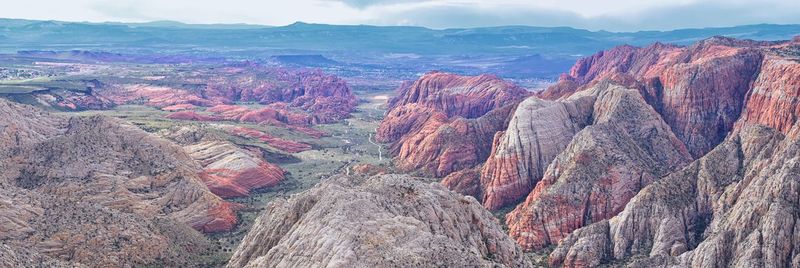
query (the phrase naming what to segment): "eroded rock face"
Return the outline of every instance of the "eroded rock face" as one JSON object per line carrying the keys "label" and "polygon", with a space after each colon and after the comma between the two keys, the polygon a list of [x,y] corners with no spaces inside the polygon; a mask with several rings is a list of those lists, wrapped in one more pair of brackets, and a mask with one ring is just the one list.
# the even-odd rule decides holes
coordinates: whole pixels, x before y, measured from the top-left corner
{"label": "eroded rock face", "polygon": [[414,103],[443,112],[448,118],[456,116],[467,118],[477,118],[493,110],[514,102],[527,94],[526,90],[492,75],[468,76],[461,76],[440,72],[430,72],[421,77],[413,83],[401,85],[398,96],[390,101],[390,109]]}
{"label": "eroded rock face", "polygon": [[744,127],[707,155],[680,171],[676,172],[644,189],[634,198],[623,212],[610,220],[581,229],[566,238],[550,256],[550,262],[554,265],[562,264],[569,267],[583,267],[583,263],[594,263],[637,256],[648,258],[639,262],[650,263],[666,257],[674,263],[696,267],[742,266],[789,267],[800,265],[798,246],[800,238],[794,231],[799,218],[795,212],[799,205],[797,199],[800,178],[791,170],[797,170],[800,145],[796,139],[790,139],[773,129],[757,125]]}
{"label": "eroded rock face", "polygon": [[399,141],[393,144],[391,148],[392,153],[396,155],[395,160],[395,166],[401,170],[410,172],[420,170],[437,177],[443,177],[453,172],[473,167],[484,161],[490,152],[490,144],[495,133],[504,129],[509,115],[516,106],[512,104],[495,110],[475,119],[469,119],[458,117],[451,119],[445,119],[441,116],[431,116],[420,129],[415,132],[408,133]]}
{"label": "eroded rock face", "polygon": [[251,190],[277,185],[284,177],[284,172],[280,167],[262,160],[258,155],[240,148],[228,142],[220,141],[206,141],[183,147],[187,152],[204,167],[200,177],[213,193],[224,198],[241,197],[248,196]]}
{"label": "eroded rock face", "polygon": [[48,257],[91,266],[125,266],[155,264],[189,265],[199,260],[199,255],[210,252],[210,243],[194,229],[213,232],[230,229],[237,221],[232,205],[211,193],[198,177],[199,167],[180,147],[142,131],[137,128],[106,117],[67,118],[49,115],[31,107],[0,100],[0,137],[4,137],[0,165],[0,236],[17,254],[28,255],[12,248],[19,247]]}
{"label": "eroded rock face", "polygon": [[530,266],[517,245],[504,234],[496,219],[471,197],[465,197],[454,193],[437,184],[426,184],[406,175],[379,175],[373,177],[351,176],[341,176],[328,179],[311,189],[288,199],[274,201],[258,219],[229,262],[228,267],[283,267],[306,266],[341,267],[405,267],[428,266],[467,267],[525,267]]}
{"label": "eroded rock face", "polygon": [[550,256],[550,264],[571,267],[586,267],[610,261],[636,260],[628,264],[634,267],[665,265],[700,267],[792,267],[800,265],[800,238],[797,234],[800,180],[797,171],[800,167],[800,145],[796,106],[800,87],[796,79],[800,55],[797,42],[772,46],[766,51],[761,68],[746,101],[746,105],[731,134],[713,150],[689,165],[642,189],[616,217],[577,230],[565,238]]}
{"label": "eroded rock face", "polygon": [[377,131],[376,139],[381,142],[392,143],[392,151],[395,155],[396,166],[405,171],[421,170],[425,173],[439,177],[443,177],[453,172],[473,167],[485,160],[490,151],[490,144],[495,133],[505,129],[508,116],[518,102],[528,95],[527,91],[493,76],[486,75],[469,77],[437,72],[432,72],[421,77],[413,83],[407,83],[399,88],[399,95],[390,101],[390,109]]}
{"label": "eroded rock face", "polygon": [[[647,104],[637,90],[604,82],[580,94],[596,96],[592,116],[593,123],[576,133],[564,150],[559,153],[545,171],[543,177],[523,203],[506,216],[510,235],[525,249],[538,249],[556,243],[571,232],[585,225],[610,218],[620,212],[631,198],[643,187],[679,168],[691,161],[691,157],[681,141],[677,139],[668,126],[654,109]],[[573,95],[576,99],[585,96]]]}
{"label": "eroded rock face", "polygon": [[790,133],[794,123],[800,115],[800,41],[794,45],[790,45],[777,51],[795,51],[793,55],[768,55],[762,64],[761,70],[755,82],[748,98],[745,110],[742,116],[744,121],[768,126],[795,138],[799,133]]}
{"label": "eroded rock face", "polygon": [[609,79],[625,85],[638,87],[649,104],[655,108],[679,139],[684,142],[694,157],[702,156],[720,142],[733,127],[733,123],[739,118],[744,102],[745,96],[759,72],[765,48],[776,44],[716,37],[685,48],[659,44],[643,48],[623,46],[608,50],[578,61],[569,74],[562,77],[558,84],[541,93],[542,97],[552,99],[570,95],[585,89],[598,82]]}
{"label": "eroded rock face", "polygon": [[528,195],[535,185],[543,175],[548,165],[560,152],[564,150],[574,135],[589,123],[592,114],[593,96],[562,102],[541,100],[533,95],[521,103],[517,108],[505,132],[500,132],[494,139],[492,152],[486,161],[481,172],[480,193],[484,206],[491,210],[495,210],[513,204]]}
{"label": "eroded rock face", "polygon": [[263,160],[261,150],[238,146],[228,141],[225,137],[209,130],[216,129],[223,130],[249,138],[259,138],[263,141],[269,140],[271,144],[280,140],[254,129],[231,126],[201,125],[185,125],[162,130],[159,134],[181,145],[191,158],[201,166],[199,177],[207,186],[212,193],[224,198],[232,198],[249,196],[252,190],[275,186],[284,179],[284,171],[278,166]]}
{"label": "eroded rock face", "polygon": [[256,66],[244,66],[238,67],[226,68],[226,75],[214,76],[203,94],[210,99],[217,100],[223,103],[229,103],[237,101],[251,101],[264,104],[279,103],[284,103],[311,113],[314,121],[320,123],[331,123],[349,117],[349,114],[356,105],[356,99],[345,81],[333,75],[329,75],[317,70],[315,71],[263,68]]}

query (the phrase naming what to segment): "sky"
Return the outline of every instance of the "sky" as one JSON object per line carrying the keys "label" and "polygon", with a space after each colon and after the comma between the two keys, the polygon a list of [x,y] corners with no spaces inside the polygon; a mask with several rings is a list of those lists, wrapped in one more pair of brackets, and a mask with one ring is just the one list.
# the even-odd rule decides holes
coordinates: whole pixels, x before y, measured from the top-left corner
{"label": "sky", "polygon": [[684,28],[718,27],[764,23],[787,24],[800,24],[800,0],[768,0],[756,1],[732,0],[540,0],[364,0],[123,0],[0,0],[0,17],[47,20],[105,22],[142,22],[164,20],[180,21],[186,23],[242,23],[280,26],[300,21],[310,23],[343,24],[396,25],[421,26],[432,28],[453,28],[513,25],[546,26],[565,26],[593,30],[626,31],[653,30],[666,30]]}

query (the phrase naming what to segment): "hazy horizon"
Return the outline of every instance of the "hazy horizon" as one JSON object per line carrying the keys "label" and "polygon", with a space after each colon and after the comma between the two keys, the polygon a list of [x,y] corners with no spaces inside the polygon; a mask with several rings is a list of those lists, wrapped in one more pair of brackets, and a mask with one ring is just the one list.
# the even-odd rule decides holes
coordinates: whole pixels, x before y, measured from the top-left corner
{"label": "hazy horizon", "polygon": [[787,0],[751,1],[684,0],[676,1],[651,1],[644,3],[639,1],[623,0],[606,1],[602,4],[584,0],[570,1],[539,1],[535,3],[519,0],[480,1],[471,0],[300,0],[291,2],[240,0],[230,0],[223,4],[208,0],[196,1],[180,0],[174,1],[138,0],[107,1],[103,0],[78,0],[68,2],[49,0],[33,0],[23,3],[7,3],[0,12],[0,17],[14,19],[47,20],[100,23],[104,22],[137,23],[164,21],[172,21],[190,24],[248,24],[268,26],[282,26],[298,22],[339,25],[414,26],[436,29],[506,26],[569,27],[581,29],[626,32],[696,28],[725,27],[756,24],[800,24],[800,2]]}
{"label": "hazy horizon", "polygon": [[326,23],[299,21],[295,21],[290,23],[277,25],[241,22],[197,23],[174,20],[159,20],[131,22],[125,21],[90,21],[47,19],[34,19],[6,17],[0,17],[0,19],[15,20],[46,21],[72,23],[101,24],[126,24],[130,25],[143,24],[150,24],[169,23],[180,24],[190,26],[194,25],[211,26],[240,26],[244,27],[248,26],[253,27],[285,27],[297,24],[322,25],[339,26],[363,26],[386,27],[416,27],[434,30],[466,29],[489,28],[515,27],[550,28],[570,28],[578,30],[585,30],[595,32],[629,33],[654,31],[655,32],[666,32],[678,30],[728,28],[763,25],[787,26],[792,25],[800,25],[800,22],[796,23],[762,23],[740,24],[720,26],[706,26],[673,28],[667,29],[645,30],[620,30],[590,29],[564,25],[543,26],[539,25],[532,25],[512,24],[502,25],[480,26],[456,27],[434,27],[411,25],[385,25],[357,23],[352,24],[338,23]]}

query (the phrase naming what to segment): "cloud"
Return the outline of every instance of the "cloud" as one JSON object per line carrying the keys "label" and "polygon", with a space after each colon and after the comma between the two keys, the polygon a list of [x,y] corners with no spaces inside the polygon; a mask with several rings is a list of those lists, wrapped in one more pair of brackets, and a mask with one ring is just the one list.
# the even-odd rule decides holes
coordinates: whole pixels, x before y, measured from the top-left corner
{"label": "cloud", "polygon": [[375,6],[393,4],[409,3],[430,2],[432,0],[329,0],[331,1],[340,2],[348,6],[360,9],[369,8],[367,7]]}
{"label": "cloud", "polygon": [[125,21],[138,22],[156,20],[172,20],[190,23],[244,23],[274,25],[286,25],[298,21],[314,23],[347,24],[408,25],[438,28],[455,28],[508,25],[553,26],[566,26],[595,30],[629,31],[646,30],[662,30],[692,27],[729,26],[746,24],[769,23],[791,24],[800,22],[800,0],[764,0],[760,1],[736,0],[608,0],[604,1],[586,0],[483,0],[280,0],[227,0],[223,2],[212,0],[75,0],[68,1],[54,0],[28,0],[24,1],[8,1],[0,11],[0,17],[78,21]]}
{"label": "cloud", "polygon": [[719,27],[749,24],[770,23],[787,24],[800,23],[800,2],[788,1],[766,1],[757,3],[733,0],[723,3],[709,1],[674,4],[655,3],[649,6],[632,5],[629,9],[608,8],[591,12],[570,6],[534,6],[511,1],[502,5],[466,5],[450,2],[446,4],[406,5],[405,9],[397,6],[374,6],[369,9],[380,14],[367,22],[372,24],[395,25],[413,25],[437,28],[452,28],[515,25],[550,26],[568,26],[581,29],[620,31],[661,30],[685,28]]}

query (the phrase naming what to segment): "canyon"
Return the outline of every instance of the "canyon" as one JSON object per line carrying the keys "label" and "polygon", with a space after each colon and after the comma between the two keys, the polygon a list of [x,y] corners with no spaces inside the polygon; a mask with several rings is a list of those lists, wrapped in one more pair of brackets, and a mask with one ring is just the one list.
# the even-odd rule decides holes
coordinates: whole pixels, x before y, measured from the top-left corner
{"label": "canyon", "polygon": [[[800,267],[800,200],[800,37],[779,42],[706,36],[688,41],[627,45],[561,49],[550,55],[518,55],[541,48],[509,47],[493,54],[440,55],[367,51],[357,57],[343,52],[301,56],[304,47],[234,49],[217,55],[196,46],[180,55],[181,46],[155,51],[21,51],[0,57],[0,266],[17,267],[432,267]],[[447,33],[450,43],[475,42],[463,38],[525,37],[530,28],[498,28],[431,31]],[[566,57],[577,61],[561,76],[535,66],[523,66],[548,76],[510,75],[528,62],[563,64]],[[296,24],[294,28],[320,29],[312,35],[338,35],[322,25]]]}
{"label": "canyon", "polygon": [[[393,145],[396,165],[442,178],[441,183],[454,191],[473,196],[489,210],[508,210],[505,219],[511,236],[523,249],[537,251],[557,244],[550,257],[550,266],[592,267],[614,260],[626,261],[641,254],[651,257],[632,263],[636,265],[651,263],[704,266],[720,263],[736,266],[758,263],[791,267],[794,251],[784,251],[780,257],[773,255],[755,255],[751,252],[774,252],[773,248],[753,246],[721,252],[720,244],[750,245],[747,239],[763,239],[761,233],[787,230],[773,223],[739,223],[751,227],[733,228],[730,222],[745,216],[775,222],[775,215],[798,205],[796,201],[772,201],[781,189],[793,189],[796,177],[778,171],[792,169],[792,144],[797,138],[799,57],[797,41],[767,42],[715,37],[684,47],[657,43],[646,47],[620,46],[580,60],[552,86],[514,103],[515,109],[494,122],[503,122],[506,127],[486,128],[482,139],[470,141],[460,152],[487,158],[461,157],[470,160],[469,164],[442,170],[407,163],[438,163],[431,157],[416,159],[423,152],[443,152],[450,140],[426,143],[398,138],[383,139]],[[426,96],[441,89],[434,83],[430,88],[411,91],[402,86],[382,126],[398,126],[407,133],[422,133],[429,137],[461,109],[425,105],[427,100],[445,104],[449,102]],[[790,234],[769,238],[786,248],[796,244]],[[667,204],[678,200],[695,200],[680,211]],[[753,185],[758,178],[769,181],[773,188],[764,189]],[[763,208],[746,207],[743,202],[763,200]],[[488,108],[497,103],[493,99],[475,98]],[[792,216],[780,223],[790,229],[796,217]],[[790,207],[767,211],[771,202]],[[415,106],[406,110],[397,109],[410,102]],[[428,127],[420,117],[436,122]],[[741,165],[737,172],[728,162]],[[424,77],[413,84],[426,85]],[[789,162],[775,162],[780,156]],[[712,234],[729,233],[734,236]]]}

